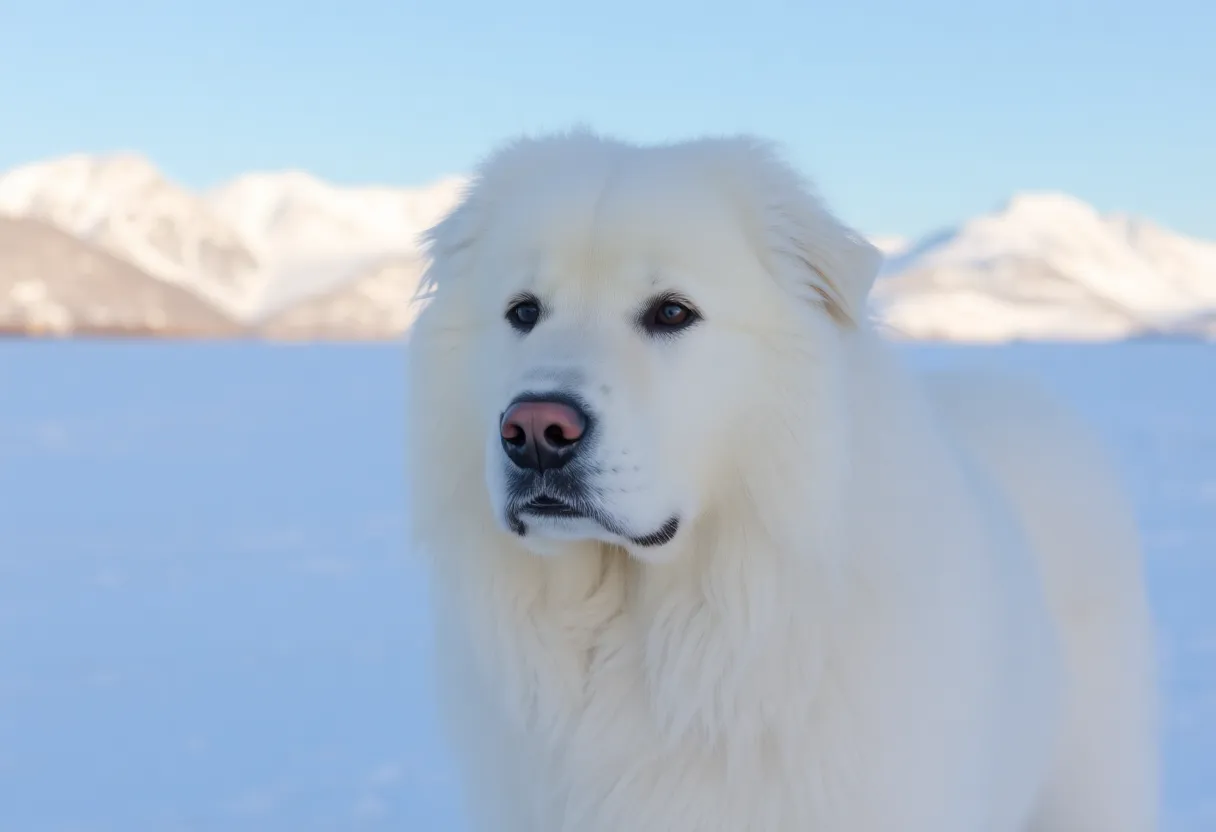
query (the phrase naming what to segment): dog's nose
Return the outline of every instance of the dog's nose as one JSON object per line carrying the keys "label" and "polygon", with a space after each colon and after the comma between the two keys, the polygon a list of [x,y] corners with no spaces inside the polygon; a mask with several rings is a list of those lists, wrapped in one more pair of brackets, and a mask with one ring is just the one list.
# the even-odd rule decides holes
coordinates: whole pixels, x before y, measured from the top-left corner
{"label": "dog's nose", "polygon": [[502,446],[508,457],[519,467],[539,472],[559,468],[573,457],[580,441],[586,433],[588,421],[586,414],[576,407],[563,402],[546,400],[515,402],[503,415],[500,426]]}

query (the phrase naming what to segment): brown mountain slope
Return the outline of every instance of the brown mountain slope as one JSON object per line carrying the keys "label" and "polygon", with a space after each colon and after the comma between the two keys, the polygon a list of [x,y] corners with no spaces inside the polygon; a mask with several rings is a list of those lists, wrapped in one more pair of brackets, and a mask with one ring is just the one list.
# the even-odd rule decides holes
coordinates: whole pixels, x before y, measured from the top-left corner
{"label": "brown mountain slope", "polygon": [[31,219],[0,217],[0,329],[10,332],[69,334],[189,335],[194,336],[231,335],[239,328],[221,312],[188,292],[151,277],[143,271],[44,222]]}

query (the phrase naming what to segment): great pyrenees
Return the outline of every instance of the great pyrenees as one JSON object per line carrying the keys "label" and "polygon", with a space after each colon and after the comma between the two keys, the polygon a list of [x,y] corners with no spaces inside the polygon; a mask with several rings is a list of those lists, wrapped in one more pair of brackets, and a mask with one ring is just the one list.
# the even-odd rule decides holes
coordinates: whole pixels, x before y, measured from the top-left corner
{"label": "great pyrenees", "polygon": [[960,371],[925,378],[907,369],[864,311],[881,255],[828,211],[806,182],[765,142],[743,136],[641,146],[581,130],[511,142],[483,161],[459,205],[428,233],[430,262],[410,338],[409,459],[412,534],[431,569],[440,696],[475,829],[499,832],[1148,832],[1156,827],[1158,777],[1153,639],[1133,514],[1101,449],[1069,412],[1029,383]]}

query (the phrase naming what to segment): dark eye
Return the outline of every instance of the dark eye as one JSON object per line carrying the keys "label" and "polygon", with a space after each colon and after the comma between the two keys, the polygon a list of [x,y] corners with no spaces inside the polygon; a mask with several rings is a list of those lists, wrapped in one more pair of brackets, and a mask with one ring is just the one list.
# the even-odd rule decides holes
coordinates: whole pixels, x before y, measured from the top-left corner
{"label": "dark eye", "polygon": [[539,302],[534,298],[521,298],[508,308],[506,318],[513,328],[524,333],[528,332],[535,326],[539,319],[541,310]]}
{"label": "dark eye", "polygon": [[665,333],[672,333],[682,330],[699,320],[700,316],[690,304],[680,299],[669,296],[665,296],[656,300],[649,308],[642,318],[643,325],[647,331],[654,334]]}

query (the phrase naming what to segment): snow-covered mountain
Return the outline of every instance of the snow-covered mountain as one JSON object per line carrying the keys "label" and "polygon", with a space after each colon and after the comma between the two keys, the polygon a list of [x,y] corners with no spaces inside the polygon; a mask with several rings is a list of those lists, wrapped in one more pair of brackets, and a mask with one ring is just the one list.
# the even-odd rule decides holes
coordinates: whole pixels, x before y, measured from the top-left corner
{"label": "snow-covered mountain", "polygon": [[40,219],[108,252],[151,275],[192,292],[240,316],[258,290],[260,268],[259,258],[233,226],[196,195],[168,181],[148,160],[130,153],[98,157],[79,155],[24,166],[0,176],[0,216]]}
{"label": "snow-covered mountain", "polygon": [[878,315],[893,332],[914,339],[988,341],[1052,339],[1087,340],[1202,331],[1198,321],[1216,310],[1216,244],[1188,239],[1145,220],[1102,215],[1078,199],[1059,193],[1025,193],[1016,196],[999,210],[927,238],[888,257],[883,276],[874,290]]}
{"label": "snow-covered mountain", "polygon": [[0,331],[63,335],[96,333],[216,336],[234,333],[236,326],[220,310],[196,294],[148,275],[132,264],[40,220],[0,217]]}
{"label": "snow-covered mountain", "polygon": [[131,153],[104,156],[77,155],[23,166],[0,176],[0,216],[43,220],[132,264],[151,275],[207,299],[244,324],[252,324],[276,314],[294,302],[356,280],[379,268],[386,259],[418,257],[418,234],[454,206],[463,180],[451,177],[421,189],[337,188],[300,172],[250,174],[205,194],[193,193],[167,179],[147,160]]}
{"label": "snow-covered mountain", "polygon": [[356,282],[382,269],[385,262],[412,261],[419,257],[418,235],[455,206],[465,180],[452,176],[420,189],[397,189],[385,187],[337,188],[301,171],[245,175],[205,196],[215,213],[226,218],[256,250],[272,277],[263,288],[259,303],[259,317],[266,317],[289,307],[294,301],[329,292],[346,283]]}
{"label": "snow-covered mountain", "polygon": [[895,235],[876,235],[869,237],[870,243],[880,250],[887,258],[893,257],[905,252],[911,243],[906,237]]}
{"label": "snow-covered mountain", "polygon": [[411,301],[425,266],[422,256],[387,259],[360,278],[294,304],[264,322],[259,331],[268,337],[296,340],[347,340],[388,339],[403,335],[412,321],[418,306]]}
{"label": "snow-covered mountain", "polygon": [[[41,221],[161,282],[189,293],[245,330],[278,338],[381,338],[403,333],[416,311],[407,304],[424,266],[418,235],[455,206],[466,180],[451,176],[421,188],[338,187],[299,171],[247,174],[206,193],[194,193],[171,181],[140,155],[120,154],[105,156],[75,155],[25,166],[0,175],[0,217]],[[979,341],[1026,339],[1112,339],[1154,333],[1216,338],[1216,243],[1189,239],[1145,220],[1121,215],[1103,216],[1085,203],[1062,193],[1023,193],[995,211],[925,238],[873,237],[888,259],[874,295],[876,313],[894,335],[910,338]],[[44,274],[47,291],[84,304],[108,304],[105,281],[89,292],[79,291],[82,272]],[[47,268],[63,269],[82,260],[43,258]],[[57,294],[57,281],[76,281],[71,292]],[[68,318],[86,320],[88,310],[74,309]]]}

